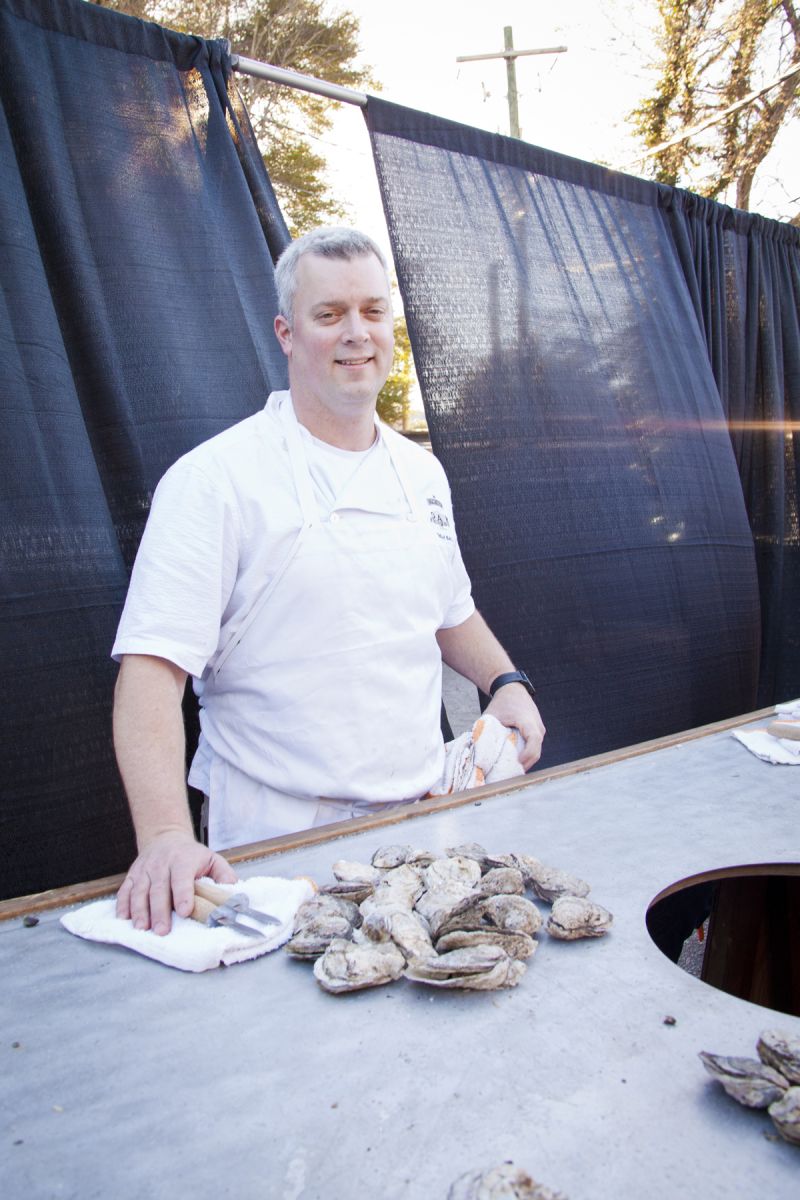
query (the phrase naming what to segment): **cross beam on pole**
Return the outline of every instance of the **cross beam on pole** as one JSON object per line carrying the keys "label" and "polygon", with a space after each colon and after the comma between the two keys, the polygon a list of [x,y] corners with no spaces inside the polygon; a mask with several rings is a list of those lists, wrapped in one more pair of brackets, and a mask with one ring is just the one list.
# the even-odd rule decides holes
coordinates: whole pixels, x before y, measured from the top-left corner
{"label": "cross beam on pole", "polygon": [[519,123],[515,62],[517,57],[548,54],[559,54],[567,51],[568,47],[562,46],[536,49],[514,50],[512,26],[505,26],[504,31],[504,51],[478,55],[458,56],[455,61],[460,63],[502,58],[506,60],[508,87],[509,122],[511,136],[519,139],[521,135]]}

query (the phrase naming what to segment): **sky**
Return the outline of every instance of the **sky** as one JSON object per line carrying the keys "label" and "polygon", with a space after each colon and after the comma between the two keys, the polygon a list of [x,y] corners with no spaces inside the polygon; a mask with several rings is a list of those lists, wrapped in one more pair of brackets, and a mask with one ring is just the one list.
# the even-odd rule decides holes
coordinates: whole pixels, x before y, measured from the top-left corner
{"label": "sky", "polygon": [[[498,0],[404,0],[391,4],[384,0],[331,0],[331,10],[347,9],[359,18],[363,61],[371,67],[385,99],[495,132],[508,133],[507,79],[503,59],[457,64],[457,56],[502,51],[504,26],[511,25],[517,50],[567,45],[566,53],[517,58],[516,67],[522,139],[572,156],[640,174],[641,144],[633,137],[627,117],[634,105],[651,93],[657,76],[654,28],[655,0],[570,0]],[[341,104],[330,133],[315,145],[327,157],[332,190],[351,210],[353,223],[369,232],[387,250],[388,243],[362,110]],[[751,207],[767,216],[785,219],[800,208],[800,122],[794,122],[762,169],[764,180],[755,184]]]}

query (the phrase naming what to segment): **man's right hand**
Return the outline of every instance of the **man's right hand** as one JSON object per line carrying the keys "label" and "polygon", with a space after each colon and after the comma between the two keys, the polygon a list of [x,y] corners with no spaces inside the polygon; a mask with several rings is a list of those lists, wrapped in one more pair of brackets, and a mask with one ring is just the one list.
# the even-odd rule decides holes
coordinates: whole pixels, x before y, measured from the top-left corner
{"label": "man's right hand", "polygon": [[116,915],[123,919],[131,919],[135,929],[150,930],[161,936],[170,933],[172,911],[183,917],[190,917],[194,904],[194,883],[197,878],[208,876],[219,883],[235,883],[238,876],[223,857],[181,831],[168,831],[155,836],[142,851],[131,867],[117,895]]}

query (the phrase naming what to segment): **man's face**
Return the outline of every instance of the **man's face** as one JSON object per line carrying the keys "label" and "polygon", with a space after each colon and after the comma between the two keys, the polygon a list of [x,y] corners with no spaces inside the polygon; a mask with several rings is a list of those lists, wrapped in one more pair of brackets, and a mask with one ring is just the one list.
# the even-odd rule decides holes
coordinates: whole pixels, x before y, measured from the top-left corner
{"label": "man's face", "polygon": [[372,253],[348,259],[330,258],[308,253],[298,262],[293,324],[291,329],[283,316],[276,317],[275,332],[288,361],[293,398],[302,405],[320,406],[335,417],[348,417],[374,402],[391,368],[393,353],[393,322],[388,283],[380,262]]}

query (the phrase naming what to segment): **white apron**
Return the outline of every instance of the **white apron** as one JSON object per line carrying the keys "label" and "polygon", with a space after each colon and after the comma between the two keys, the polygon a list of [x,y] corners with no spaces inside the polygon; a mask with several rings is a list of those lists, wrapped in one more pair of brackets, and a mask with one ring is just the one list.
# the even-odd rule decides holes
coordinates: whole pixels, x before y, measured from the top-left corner
{"label": "white apron", "polygon": [[[359,807],[418,798],[440,778],[445,757],[440,729],[441,660],[435,636],[451,604],[452,586],[447,544],[440,539],[409,485],[390,436],[384,441],[410,510],[392,515],[342,507],[326,517],[319,511],[294,410],[287,397],[279,412],[304,523],[288,555],[216,661],[203,689],[201,719],[203,733],[215,755],[254,782],[283,793],[286,798],[308,797],[309,816],[294,828],[313,825],[320,798],[357,803]],[[237,829],[239,842],[266,836],[234,819],[235,789],[225,783],[226,827]],[[212,768],[211,822],[214,826],[214,772]]]}

